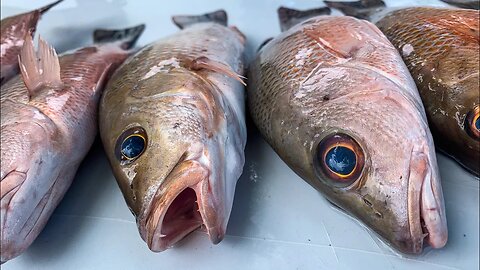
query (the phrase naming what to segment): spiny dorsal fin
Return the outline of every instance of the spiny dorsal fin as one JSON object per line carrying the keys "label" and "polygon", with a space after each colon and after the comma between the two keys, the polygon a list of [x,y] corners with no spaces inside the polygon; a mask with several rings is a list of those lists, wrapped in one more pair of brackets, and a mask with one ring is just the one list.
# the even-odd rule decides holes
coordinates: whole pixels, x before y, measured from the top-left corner
{"label": "spiny dorsal fin", "polygon": [[19,55],[19,64],[22,76],[31,98],[40,88],[49,87],[56,89],[60,89],[63,85],[60,77],[60,67],[59,60],[54,48],[47,44],[43,39],[39,37],[38,46],[38,51],[36,54],[32,38],[30,35],[26,35],[24,45]]}
{"label": "spiny dorsal fin", "polygon": [[284,7],[279,7],[277,11],[280,23],[281,31],[285,31],[289,29],[293,26],[308,19],[316,16],[325,15],[329,15],[331,12],[330,8],[326,7],[319,8],[315,9],[304,10],[304,11],[292,9]]}
{"label": "spiny dorsal fin", "polygon": [[200,15],[180,15],[174,16],[173,15],[172,20],[176,26],[177,25],[180,29],[183,29],[191,25],[193,25],[197,23],[208,22],[214,22],[222,25],[227,26],[227,20],[228,22],[227,13],[223,10],[218,10],[213,12]]}
{"label": "spiny dorsal fin", "polygon": [[381,0],[360,0],[362,1],[347,2],[327,1],[323,1],[328,7],[338,9],[343,13],[347,15],[361,19],[369,20],[373,14],[378,13],[386,7],[385,3]]}
{"label": "spiny dorsal fin", "polygon": [[245,86],[246,86],[245,82],[242,80],[247,78],[238,74],[231,69],[231,67],[225,64],[212,60],[207,57],[198,57],[192,61],[190,68],[193,70],[196,70],[205,69],[221,73],[238,81],[244,85]]}

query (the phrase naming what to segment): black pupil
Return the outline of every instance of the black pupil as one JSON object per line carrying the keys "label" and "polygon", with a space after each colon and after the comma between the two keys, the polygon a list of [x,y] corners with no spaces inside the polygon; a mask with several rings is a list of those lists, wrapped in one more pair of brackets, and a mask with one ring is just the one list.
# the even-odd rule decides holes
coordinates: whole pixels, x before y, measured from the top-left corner
{"label": "black pupil", "polygon": [[480,131],[480,118],[477,118],[475,122],[475,128]]}
{"label": "black pupil", "polygon": [[327,152],[325,162],[329,169],[338,174],[343,175],[347,175],[351,173],[354,169],[356,164],[356,156],[354,152],[350,149],[342,146],[336,146]]}
{"label": "black pupil", "polygon": [[134,158],[140,155],[142,152],[145,146],[145,142],[143,138],[139,136],[132,136],[128,138],[122,143],[121,150],[122,154],[128,158]]}

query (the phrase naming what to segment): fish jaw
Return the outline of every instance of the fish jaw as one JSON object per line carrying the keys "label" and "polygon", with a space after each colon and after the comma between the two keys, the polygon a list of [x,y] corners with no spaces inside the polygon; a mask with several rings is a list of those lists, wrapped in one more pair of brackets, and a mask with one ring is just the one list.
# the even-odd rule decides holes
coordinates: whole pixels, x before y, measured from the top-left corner
{"label": "fish jaw", "polygon": [[216,198],[212,193],[210,186],[209,177],[211,174],[209,169],[197,161],[189,160],[181,162],[177,165],[158,189],[149,207],[147,207],[145,218],[139,222],[139,229],[142,236],[152,251],[158,252],[166,250],[198,228],[204,225],[211,241],[215,244],[219,243],[223,238],[225,231],[224,220],[229,219],[225,215],[222,205],[216,205],[211,198]]}
{"label": "fish jaw", "polygon": [[408,216],[410,228],[411,241],[408,253],[419,254],[423,249],[424,240],[433,248],[442,248],[446,243],[448,238],[448,234],[443,195],[440,182],[440,178],[436,169],[436,160],[429,159],[427,154],[422,151],[418,151],[414,149],[411,156],[408,192],[408,204],[409,212]]}

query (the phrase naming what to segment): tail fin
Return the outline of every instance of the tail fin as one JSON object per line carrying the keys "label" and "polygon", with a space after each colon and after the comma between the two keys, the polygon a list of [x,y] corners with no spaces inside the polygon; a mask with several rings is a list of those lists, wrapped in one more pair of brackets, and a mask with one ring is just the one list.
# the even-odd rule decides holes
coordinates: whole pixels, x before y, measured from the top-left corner
{"label": "tail fin", "polygon": [[381,0],[359,0],[361,1],[349,2],[323,1],[328,7],[333,8],[339,9],[341,11],[345,14],[356,18],[369,20],[373,14],[377,13],[382,10],[386,7],[385,3]]}
{"label": "tail fin", "polygon": [[474,9],[479,10],[480,8],[480,1],[478,0],[440,0],[443,2],[462,8],[470,9]]}
{"label": "tail fin", "polygon": [[197,23],[208,22],[214,22],[222,25],[227,26],[227,20],[228,22],[227,13],[223,10],[219,10],[201,15],[191,15],[193,16],[185,15],[181,15],[173,16],[172,19],[173,23],[179,27],[181,29],[183,29],[189,26]]}
{"label": "tail fin", "polygon": [[285,31],[289,29],[293,26],[301,22],[313,17],[321,15],[329,15],[331,12],[330,8],[326,7],[301,11],[284,7],[280,7],[277,11],[280,23],[281,31]]}
{"label": "tail fin", "polygon": [[57,1],[52,3],[46,6],[39,8],[38,11],[42,14],[46,12],[50,9],[58,4],[64,0],[59,0]]}
{"label": "tail fin", "polygon": [[123,42],[122,43],[121,47],[126,50],[132,48],[135,44],[135,43],[143,32],[145,28],[145,24],[143,24],[132,27],[118,30],[113,30],[99,29],[95,30],[93,35],[94,43],[98,44],[115,42],[119,41]]}

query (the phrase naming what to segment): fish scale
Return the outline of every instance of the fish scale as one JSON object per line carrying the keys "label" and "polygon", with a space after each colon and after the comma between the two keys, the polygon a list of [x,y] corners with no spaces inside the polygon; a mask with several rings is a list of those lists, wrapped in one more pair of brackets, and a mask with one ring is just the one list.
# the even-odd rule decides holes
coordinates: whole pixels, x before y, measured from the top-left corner
{"label": "fish scale", "polygon": [[[43,39],[39,39],[39,50],[35,52],[32,38],[27,36],[19,58],[22,74],[15,77],[2,86],[1,99],[1,166],[2,178],[0,184],[2,190],[10,190],[7,195],[2,193],[1,204],[1,244],[2,248],[1,259],[2,263],[22,253],[35,239],[41,231],[72,182],[78,167],[93,143],[97,130],[97,106],[105,82],[109,74],[128,57],[129,52],[126,48],[131,46],[143,30],[144,26],[139,26],[135,28],[115,31],[102,30],[107,34],[100,39],[93,38],[99,44],[58,57],[53,49]],[[110,36],[120,37],[122,40],[112,40]],[[131,35],[120,35],[124,30]]]}
{"label": "fish scale", "polygon": [[[374,25],[368,22],[349,17],[317,16],[293,26],[263,46],[250,67],[248,91],[249,110],[254,122],[263,136],[281,158],[304,180],[325,195],[327,199],[360,220],[398,250],[407,253],[421,253],[424,240],[436,247],[441,247],[446,243],[447,235],[443,198],[432,138],[429,131],[424,110],[414,82],[396,49]],[[356,167],[340,181],[330,172],[336,172],[327,164],[326,151],[334,148],[355,155],[354,163]],[[309,11],[293,11],[280,14],[305,14]],[[346,161],[342,159],[336,163],[342,169]],[[426,210],[427,204],[436,206],[434,211]],[[422,221],[429,230],[426,234],[422,228]],[[329,162],[338,158],[332,155]],[[423,183],[428,183],[422,191]],[[429,192],[434,195],[422,195]],[[427,234],[430,238],[424,239]]]}
{"label": "fish scale", "polygon": [[[239,81],[243,72],[244,37],[237,29],[226,26],[226,12],[216,11],[218,22],[208,15],[198,16],[174,17],[174,21],[184,30],[146,46],[124,63],[114,75],[109,83],[100,103],[100,132],[110,164],[128,206],[136,217],[140,235],[152,251],[162,251],[171,247],[195,229],[203,227],[213,244],[219,243],[224,236],[233,201],[233,197],[236,183],[243,169],[246,132],[244,110],[244,89]],[[146,143],[140,146],[142,152],[127,160],[121,151],[130,136],[141,136]]]}
{"label": "fish scale", "polygon": [[461,164],[476,175],[480,174],[480,146],[479,139],[471,136],[468,130],[467,115],[474,115],[480,101],[479,92],[480,87],[478,75],[480,69],[479,26],[480,14],[477,10],[425,8],[407,8],[390,12],[376,22],[377,26],[382,30],[392,43],[400,52],[417,85],[426,110],[431,130],[437,146],[443,151],[454,158]]}

